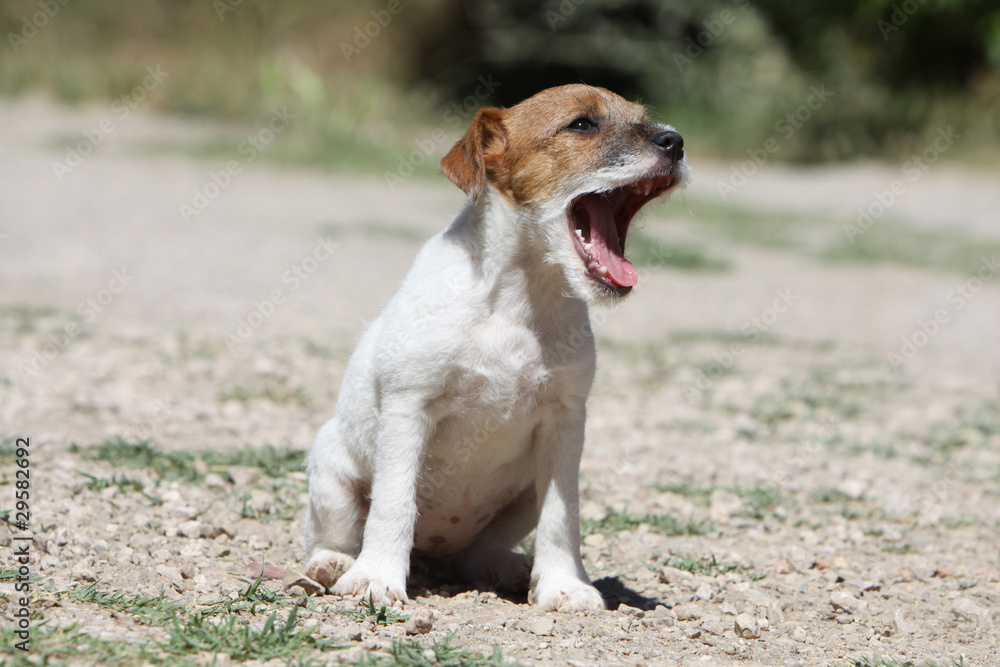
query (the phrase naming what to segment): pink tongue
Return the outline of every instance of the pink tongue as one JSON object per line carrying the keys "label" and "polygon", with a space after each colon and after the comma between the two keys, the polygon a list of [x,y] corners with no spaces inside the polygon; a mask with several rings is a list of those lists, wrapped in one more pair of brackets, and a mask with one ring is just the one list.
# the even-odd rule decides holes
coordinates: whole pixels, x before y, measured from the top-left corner
{"label": "pink tongue", "polygon": [[624,258],[610,205],[606,200],[598,196],[586,196],[581,201],[590,220],[590,230],[591,254],[595,256],[600,264],[608,269],[607,278],[616,285],[623,287],[634,286],[638,280],[637,272],[631,262]]}

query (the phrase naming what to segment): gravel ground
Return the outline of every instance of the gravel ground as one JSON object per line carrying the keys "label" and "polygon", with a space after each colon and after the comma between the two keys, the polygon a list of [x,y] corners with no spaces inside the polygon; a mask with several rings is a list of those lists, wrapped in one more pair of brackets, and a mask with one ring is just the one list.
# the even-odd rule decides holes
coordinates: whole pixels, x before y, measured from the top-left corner
{"label": "gravel ground", "polygon": [[[261,608],[226,608],[256,632],[274,608],[282,621],[297,607],[296,625],[346,648],[332,652],[300,651],[318,660],[356,661],[414,635],[423,647],[442,641],[527,664],[622,665],[841,665],[884,657],[886,664],[997,665],[1000,615],[1000,344],[1000,282],[988,263],[998,247],[996,176],[934,167],[855,248],[889,238],[874,257],[833,259],[844,220],[900,175],[899,167],[870,165],[804,172],[766,168],[721,209],[715,183],[730,173],[729,165],[696,165],[697,184],[652,214],[640,232],[662,260],[642,268],[640,287],[616,312],[594,312],[600,356],[581,474],[584,563],[608,601],[609,612],[539,614],[520,600],[456,585],[432,567],[414,567],[408,621],[352,614],[357,600],[304,595],[302,521],[307,479],[297,467],[317,430],[330,416],[353,341],[395,290],[422,240],[444,226],[461,204],[461,192],[441,182],[412,179],[389,192],[379,176],[330,175],[254,161],[186,222],[180,204],[191,204],[227,159],[198,161],[162,146],[196,144],[224,129],[136,113],[59,182],[51,164],[109,113],[99,108],[69,111],[28,100],[0,104],[0,285],[0,422],[5,426],[0,508],[14,507],[16,437],[30,437],[31,506],[32,653],[9,653],[41,665],[47,650],[54,664],[138,664],[188,660],[212,665],[211,650],[178,646],[168,621],[244,600],[249,580],[263,576]],[[12,627],[22,594],[14,592],[18,530],[0,524],[4,626]],[[141,611],[134,596],[158,597],[181,614]],[[917,236],[940,255],[889,251]],[[91,644],[59,634],[74,621]],[[776,235],[766,220],[785,220]]]}

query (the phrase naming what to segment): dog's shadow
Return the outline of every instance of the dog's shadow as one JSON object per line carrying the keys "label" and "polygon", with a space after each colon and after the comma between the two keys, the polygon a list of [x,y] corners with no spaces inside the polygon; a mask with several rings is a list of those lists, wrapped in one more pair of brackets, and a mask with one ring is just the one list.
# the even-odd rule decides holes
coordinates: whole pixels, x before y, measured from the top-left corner
{"label": "dog's shadow", "polygon": [[644,596],[639,592],[627,586],[617,577],[604,577],[593,582],[593,584],[601,594],[608,608],[616,610],[620,603],[646,611],[654,610],[657,605],[664,604],[660,599]]}
{"label": "dog's shadow", "polygon": [[[517,604],[528,604],[527,590],[515,591],[491,588],[480,583],[470,583],[458,578],[447,564],[437,559],[415,559],[408,583],[409,593],[419,596],[435,595],[446,598],[472,592],[488,592],[496,594],[498,598]],[[604,577],[592,582],[602,596],[608,609],[617,609],[620,603],[646,611],[654,610],[658,604],[664,604],[661,600],[645,596],[626,585],[618,577]]]}

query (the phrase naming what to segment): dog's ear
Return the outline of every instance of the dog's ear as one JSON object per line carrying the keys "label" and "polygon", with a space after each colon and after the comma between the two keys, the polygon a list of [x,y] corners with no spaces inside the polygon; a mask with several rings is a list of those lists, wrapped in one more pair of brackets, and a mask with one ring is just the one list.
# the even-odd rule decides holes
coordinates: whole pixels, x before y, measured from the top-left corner
{"label": "dog's ear", "polygon": [[488,107],[479,110],[465,135],[441,161],[441,172],[468,195],[475,202],[481,194],[487,174],[501,158],[506,147],[506,131],[503,124],[505,113],[502,109]]}

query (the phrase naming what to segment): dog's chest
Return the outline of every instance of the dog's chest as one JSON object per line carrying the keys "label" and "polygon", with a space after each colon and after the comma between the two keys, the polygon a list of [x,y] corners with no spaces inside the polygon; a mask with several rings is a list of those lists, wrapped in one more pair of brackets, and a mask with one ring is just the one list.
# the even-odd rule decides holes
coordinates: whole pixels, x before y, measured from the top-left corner
{"label": "dog's chest", "polygon": [[444,387],[443,400],[445,412],[451,415],[465,415],[475,420],[469,410],[504,421],[514,420],[554,402],[559,402],[563,393],[586,380],[585,371],[579,361],[560,358],[555,349],[561,341],[541,334],[528,326],[511,322],[508,318],[497,316],[484,321],[464,332]]}
{"label": "dog's chest", "polygon": [[477,533],[501,510],[533,483],[535,468],[533,452],[534,435],[540,421],[559,408],[567,391],[587,393],[592,369],[586,361],[586,349],[575,355],[557,354],[558,340],[547,339],[528,327],[513,326],[499,318],[468,330],[435,410],[442,417],[424,455],[418,502],[420,512],[415,543],[418,550],[430,553],[451,553],[468,545]]}

